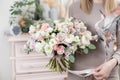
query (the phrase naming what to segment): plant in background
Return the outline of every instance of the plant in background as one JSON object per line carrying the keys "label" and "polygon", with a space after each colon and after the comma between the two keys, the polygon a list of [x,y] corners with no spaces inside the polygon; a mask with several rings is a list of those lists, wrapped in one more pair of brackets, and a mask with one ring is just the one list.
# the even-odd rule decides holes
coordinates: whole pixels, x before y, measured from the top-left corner
{"label": "plant in background", "polygon": [[[36,14],[36,12],[39,17],[40,20],[40,18],[43,19],[42,14],[43,10],[38,2],[35,1],[37,0],[21,0],[19,1],[15,1],[13,5],[12,5],[10,9],[11,19],[10,17],[11,21],[10,19],[10,24],[14,24],[17,23],[21,26],[21,30],[23,33],[27,33],[29,31],[29,27],[32,23],[33,25],[34,19],[34,14]],[[34,10],[33,8],[34,6]]]}
{"label": "plant in background", "polygon": [[40,4],[40,0],[35,0],[35,7],[36,5],[35,11],[35,15],[34,19],[37,20],[42,19],[40,20],[44,20],[43,13],[44,9],[43,8]]}

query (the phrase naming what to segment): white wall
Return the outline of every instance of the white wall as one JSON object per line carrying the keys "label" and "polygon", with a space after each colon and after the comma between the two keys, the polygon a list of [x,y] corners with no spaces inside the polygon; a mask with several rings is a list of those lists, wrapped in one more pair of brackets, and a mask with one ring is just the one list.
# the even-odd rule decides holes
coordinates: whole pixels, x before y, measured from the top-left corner
{"label": "white wall", "polygon": [[10,51],[9,44],[7,40],[7,38],[8,37],[4,36],[4,31],[9,29],[9,23],[8,25],[9,17],[9,10],[10,6],[9,8],[10,4],[14,1],[12,0],[0,0],[0,80],[11,80],[11,71],[10,58],[9,60],[10,55]]}

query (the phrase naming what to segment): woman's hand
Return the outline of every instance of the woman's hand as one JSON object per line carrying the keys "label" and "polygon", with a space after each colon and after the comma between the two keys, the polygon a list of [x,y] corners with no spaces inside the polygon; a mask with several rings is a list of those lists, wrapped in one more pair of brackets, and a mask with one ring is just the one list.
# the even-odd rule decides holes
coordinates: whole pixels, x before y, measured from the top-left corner
{"label": "woman's hand", "polygon": [[113,59],[101,65],[94,70],[94,74],[93,74],[95,79],[98,80],[104,80],[105,79],[106,80],[109,76],[111,72],[116,65],[117,64],[117,60],[115,59]]}

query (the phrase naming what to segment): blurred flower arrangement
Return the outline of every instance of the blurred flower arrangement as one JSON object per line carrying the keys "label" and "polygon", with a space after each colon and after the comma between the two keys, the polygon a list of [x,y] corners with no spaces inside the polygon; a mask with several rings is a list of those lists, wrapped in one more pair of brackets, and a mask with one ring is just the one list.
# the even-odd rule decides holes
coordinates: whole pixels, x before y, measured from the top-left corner
{"label": "blurred flower arrangement", "polygon": [[30,38],[24,46],[25,50],[28,54],[34,50],[38,52],[39,53],[45,54],[46,56],[50,57],[50,60],[48,64],[47,63],[47,67],[53,71],[61,72],[65,71],[70,68],[70,64],[73,63],[74,63],[75,59],[74,54],[77,49],[80,48],[80,53],[87,54],[88,54],[89,49],[93,50],[96,49],[95,45],[91,43],[91,40],[97,40],[97,35],[95,35],[93,36],[91,32],[88,29],[87,31],[87,27],[82,21],[78,20],[74,20],[73,18],[64,19],[63,17],[61,20],[53,21],[52,20],[48,21],[40,21],[36,23],[35,24],[30,26],[30,30],[29,32],[31,36]]}
{"label": "blurred flower arrangement", "polygon": [[42,6],[39,4],[38,0],[18,0],[20,1],[15,1],[13,5],[11,6],[10,11],[11,16],[10,19],[10,25],[15,24],[16,24],[20,25],[21,29],[22,32],[25,33],[29,32],[29,26],[34,23],[34,20],[36,20],[36,15],[37,17],[37,21],[38,19],[38,18],[43,20],[44,19],[42,14],[43,10]]}

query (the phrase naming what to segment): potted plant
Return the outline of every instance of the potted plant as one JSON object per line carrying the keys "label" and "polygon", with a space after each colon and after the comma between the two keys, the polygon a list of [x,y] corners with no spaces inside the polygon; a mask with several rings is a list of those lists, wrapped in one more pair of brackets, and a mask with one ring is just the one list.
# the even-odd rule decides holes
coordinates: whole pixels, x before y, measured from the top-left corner
{"label": "potted plant", "polygon": [[[14,24],[18,23],[20,25],[22,33],[23,32],[24,33],[28,33],[29,29],[29,27],[32,23],[33,25],[34,20],[44,19],[42,16],[43,9],[40,5],[36,0],[18,0],[20,1],[15,1],[13,5],[11,6],[10,10],[11,18],[10,16],[11,21],[10,19],[10,24]],[[35,10],[32,10],[33,6],[35,6],[34,9]],[[37,15],[38,18],[36,18]]]}

